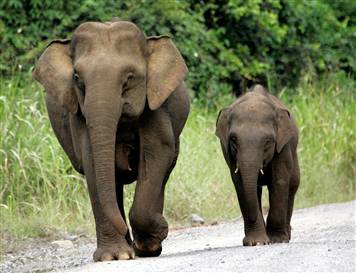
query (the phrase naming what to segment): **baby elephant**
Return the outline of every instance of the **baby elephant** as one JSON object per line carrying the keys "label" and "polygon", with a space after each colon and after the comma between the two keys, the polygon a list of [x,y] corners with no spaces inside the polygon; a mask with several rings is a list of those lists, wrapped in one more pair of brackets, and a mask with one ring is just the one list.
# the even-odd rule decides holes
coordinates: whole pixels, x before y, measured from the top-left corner
{"label": "baby elephant", "polygon": [[[240,97],[229,107],[222,109],[219,114],[216,126],[216,134],[220,140],[225,160],[229,166],[231,175],[237,194],[244,221],[245,237],[242,242],[244,246],[264,245],[270,243],[288,243],[291,237],[291,229],[290,224],[295,194],[298,188],[300,178],[297,154],[298,132],[294,119],[287,108],[277,98],[270,94],[260,85],[256,85],[253,90]],[[267,185],[269,192],[269,200],[270,206],[266,226],[261,209],[262,185]]]}

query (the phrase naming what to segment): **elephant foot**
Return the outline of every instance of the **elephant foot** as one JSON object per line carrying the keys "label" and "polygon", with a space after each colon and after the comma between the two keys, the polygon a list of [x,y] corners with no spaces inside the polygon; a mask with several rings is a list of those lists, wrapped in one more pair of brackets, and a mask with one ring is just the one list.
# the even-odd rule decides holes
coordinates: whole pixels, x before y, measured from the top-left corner
{"label": "elephant foot", "polygon": [[[132,220],[132,226],[133,238],[134,236],[133,246],[136,255],[140,257],[156,257],[160,255],[162,251],[162,246],[161,242],[168,236],[168,225],[166,221],[162,215],[156,215],[159,217],[154,218],[153,217],[154,221],[150,220],[151,221],[145,221],[142,223]],[[150,226],[146,224],[149,222]]]}
{"label": "elephant foot", "polygon": [[289,243],[290,237],[290,226],[289,228],[281,229],[275,229],[267,228],[267,234],[269,238],[270,242],[270,243],[274,244],[275,243]]}
{"label": "elephant foot", "polygon": [[131,247],[126,241],[119,244],[117,243],[115,244],[99,245],[95,252],[94,251],[93,257],[95,262],[100,261],[122,260],[127,260],[136,258],[135,257],[135,253],[132,247]]}
{"label": "elephant foot", "polygon": [[162,251],[162,249],[161,242],[157,242],[156,240],[152,239],[147,239],[143,240],[134,240],[133,245],[134,250],[136,255],[140,257],[156,257],[160,255]]}
{"label": "elephant foot", "polygon": [[252,235],[252,234],[244,237],[243,242],[243,246],[255,246],[266,245],[270,243],[268,236],[265,234],[256,234]]}
{"label": "elephant foot", "polygon": [[291,226],[289,225],[287,225],[287,229],[289,241],[291,238]]}
{"label": "elephant foot", "polygon": [[272,233],[268,233],[268,236],[271,244],[278,243],[289,243],[289,236],[284,234],[282,235],[283,234]]}

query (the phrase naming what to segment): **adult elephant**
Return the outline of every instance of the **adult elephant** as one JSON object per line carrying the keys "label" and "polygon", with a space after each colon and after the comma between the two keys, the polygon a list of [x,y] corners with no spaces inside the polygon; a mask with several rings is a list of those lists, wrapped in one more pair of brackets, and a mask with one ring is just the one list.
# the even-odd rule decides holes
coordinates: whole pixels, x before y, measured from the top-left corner
{"label": "adult elephant", "polygon": [[[164,36],[147,38],[134,23],[116,20],[108,23],[86,22],[77,27],[71,39],[52,41],[41,56],[33,72],[33,77],[44,86],[46,93],[46,103],[51,124],[60,143],[76,170],[85,175],[87,182],[96,225],[97,248],[94,254],[94,261],[134,258],[135,253],[139,256],[159,256],[162,250],[161,243],[168,235],[168,224],[162,215],[165,185],[174,166],[179,152],[179,136],[185,124],[189,111],[189,98],[183,81],[187,72],[187,68],[181,55],[169,37]],[[132,242],[125,218],[123,202],[123,185],[137,180],[134,200],[129,215],[134,241]]]}

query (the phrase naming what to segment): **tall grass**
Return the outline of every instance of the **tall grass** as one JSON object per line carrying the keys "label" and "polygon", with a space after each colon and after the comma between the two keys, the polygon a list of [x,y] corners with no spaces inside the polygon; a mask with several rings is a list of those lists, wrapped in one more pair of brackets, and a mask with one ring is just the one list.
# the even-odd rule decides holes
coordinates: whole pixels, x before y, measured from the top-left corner
{"label": "tall grass", "polygon": [[334,74],[320,81],[311,81],[307,77],[295,91],[295,96],[288,98],[287,93],[281,94],[282,99],[288,103],[298,122],[300,133],[300,140],[299,151],[301,174],[301,185],[297,194],[296,205],[299,207],[309,206],[321,203],[339,202],[356,198],[356,99],[356,90],[355,81],[347,78],[342,74]]}
{"label": "tall grass", "polygon": [[[41,87],[20,75],[10,80],[1,80],[0,87],[0,233],[15,236],[46,236],[58,230],[90,233],[94,232],[93,219],[86,187],[85,180],[74,171],[51,130],[44,105],[44,94]],[[300,140],[299,153],[302,177],[301,184],[296,200],[296,207],[302,207],[323,203],[344,201],[355,198],[356,155],[355,124],[355,82],[342,75],[336,75],[312,83],[307,79],[295,90],[281,90],[280,95],[295,115],[300,129]],[[240,215],[235,192],[224,161],[218,139],[214,136],[216,116],[219,110],[208,110],[199,103],[194,102],[187,124],[181,137],[181,150],[178,161],[166,188],[165,213],[171,223],[183,226],[191,213],[199,213],[209,221],[234,218]],[[127,186],[126,204],[130,205],[133,197],[134,185]],[[229,98],[221,107],[226,105],[234,99]]]}
{"label": "tall grass", "polygon": [[20,77],[9,81],[1,79],[0,88],[0,211],[1,216],[0,227],[1,232],[19,235],[46,235],[58,228],[80,229],[83,224],[89,224],[91,219],[84,179],[74,172],[51,129],[44,105],[44,94],[38,86],[28,80],[29,84],[24,86],[20,81],[24,80]]}

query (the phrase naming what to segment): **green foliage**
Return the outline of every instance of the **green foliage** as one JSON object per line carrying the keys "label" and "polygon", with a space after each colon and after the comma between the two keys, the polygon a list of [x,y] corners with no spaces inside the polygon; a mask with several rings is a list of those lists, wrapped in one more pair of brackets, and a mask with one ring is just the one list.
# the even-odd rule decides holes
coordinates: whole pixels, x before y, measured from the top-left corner
{"label": "green foliage", "polygon": [[[0,78],[0,233],[21,236],[46,236],[58,230],[94,233],[94,226],[86,184],[82,176],[74,171],[51,129],[44,104],[44,94],[38,84],[31,82],[30,74],[14,76],[12,80]],[[356,113],[355,82],[341,73],[323,78],[319,81],[309,75],[303,79],[299,86],[291,90],[283,89],[279,95],[290,108],[299,125],[300,135],[299,155],[301,171],[301,185],[296,196],[296,207],[304,207],[323,203],[340,202],[356,198],[355,182],[356,170],[356,156],[355,119]],[[184,225],[190,213],[200,213],[208,222],[216,220],[230,219],[239,215],[238,204],[227,166],[223,158],[219,142],[214,133],[218,109],[231,103],[235,99],[231,96],[226,96],[218,102],[214,111],[198,102],[193,102],[189,119],[181,137],[181,150],[176,167],[173,171],[166,188],[165,208],[164,212],[171,224]],[[126,209],[132,203],[135,183],[125,187]]]}
{"label": "green foliage", "polygon": [[76,26],[85,21],[105,21],[114,16],[135,22],[148,35],[171,34],[186,60],[190,71],[188,83],[193,95],[209,105],[214,105],[216,96],[244,90],[246,86],[256,82],[266,83],[273,90],[281,86],[294,86],[305,71],[313,69],[318,74],[341,69],[352,75],[355,71],[354,49],[356,33],[355,25],[356,11],[355,1],[307,0],[296,1],[274,0],[203,0],[199,1],[189,0],[150,0],[118,1],[112,0],[96,1],[90,0],[68,1],[33,0],[29,1],[18,0],[0,1],[0,73],[9,76],[19,69],[28,70],[33,66],[35,59],[45,47],[49,40],[57,38],[69,38]]}
{"label": "green foliage", "polygon": [[[349,20],[352,15],[356,16],[356,8],[352,1],[344,1],[344,5],[332,5],[322,0],[283,1],[277,0],[226,0],[224,1],[204,1],[210,5],[201,5],[204,9],[205,22],[209,29],[224,29],[218,33],[218,40],[223,43],[224,51],[220,51],[220,59],[227,71],[227,76],[226,80],[231,82],[240,81],[241,76],[249,83],[261,82],[273,89],[283,86],[295,86],[305,70],[315,69],[320,74],[327,71],[335,71],[343,69],[350,73],[355,71],[355,60],[353,56],[356,33],[355,25]],[[334,14],[342,8],[348,11],[349,17],[338,17]],[[236,78],[230,77],[238,73]]]}
{"label": "green foliage", "polygon": [[311,76],[304,77],[300,85],[292,91],[295,95],[289,97],[287,90],[281,91],[280,96],[289,106],[298,123],[300,135],[299,154],[301,173],[301,186],[297,195],[297,206],[308,206],[323,203],[338,202],[342,200],[353,200],[356,196],[356,186],[354,177],[356,177],[356,139],[355,135],[356,121],[356,105],[355,80],[346,78],[344,73],[335,73],[318,80]]}

